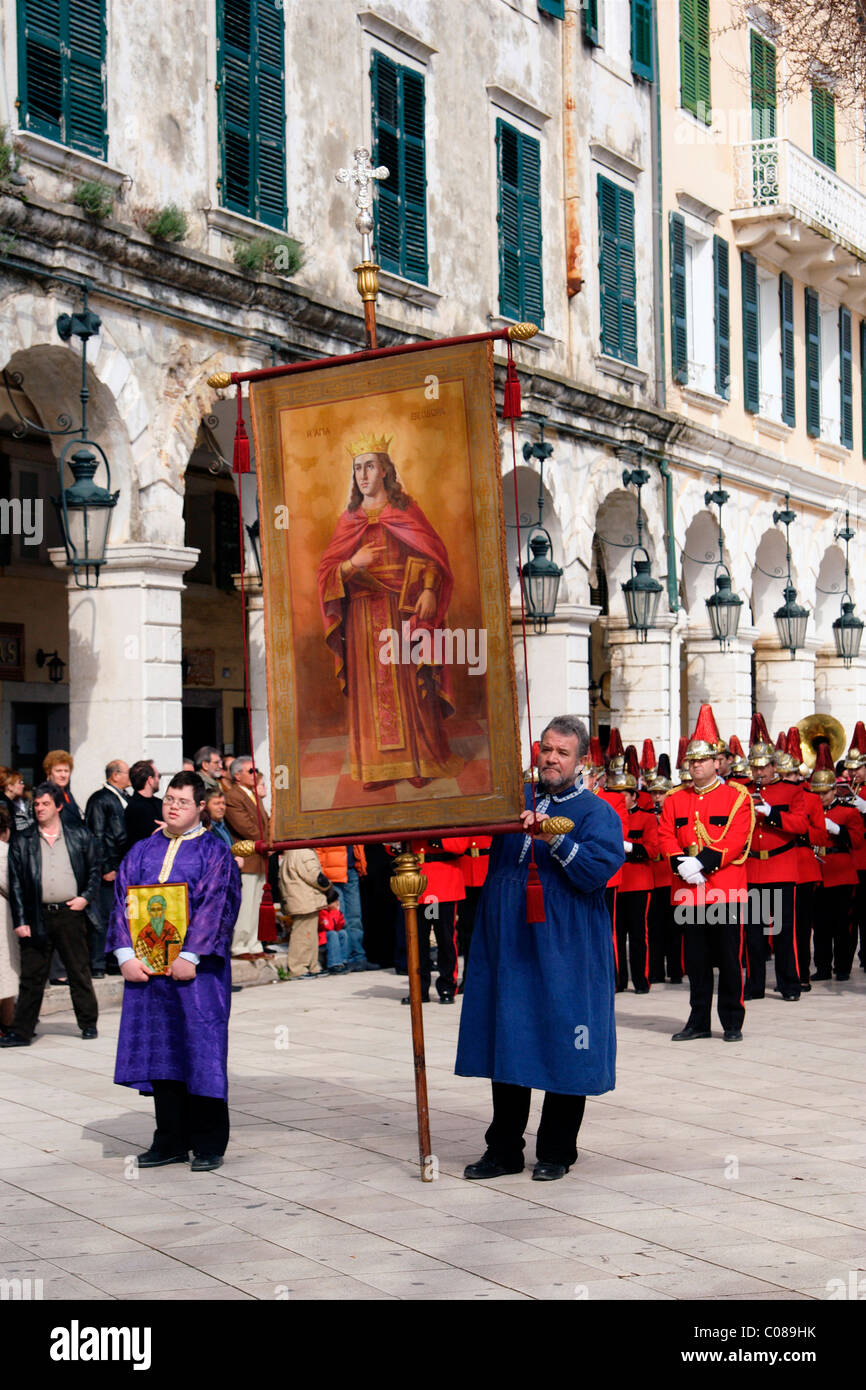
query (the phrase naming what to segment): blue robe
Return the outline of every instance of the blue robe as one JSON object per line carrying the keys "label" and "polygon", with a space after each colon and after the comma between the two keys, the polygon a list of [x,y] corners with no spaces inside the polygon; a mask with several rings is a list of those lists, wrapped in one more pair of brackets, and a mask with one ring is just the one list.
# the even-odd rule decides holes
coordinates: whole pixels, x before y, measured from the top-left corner
{"label": "blue robe", "polygon": [[[537,794],[537,811],[551,815],[563,815],[574,821],[574,830],[551,846],[537,838],[534,852],[544,892],[546,921],[532,926],[526,922],[526,890],[529,861],[529,836],[510,834],[494,838],[489,870],[476,914],[462,1009],[455,1073],[564,1094],[597,1095],[615,1088],[614,955],[611,923],[604,899],[605,884],[624,861],[622,827],[617,813],[603,800],[579,787],[551,796]],[[526,787],[526,806],[531,809],[531,787]]]}
{"label": "blue robe", "polygon": [[[154,977],[143,983],[125,982],[114,1082],[150,1093],[152,1080],[184,1081],[190,1094],[227,1099],[228,1024],[231,999],[230,945],[241,898],[241,874],[227,846],[217,837],[206,832],[181,844],[165,882],[188,884],[189,925],[182,949],[200,956],[195,978],[181,983],[169,977]],[[115,899],[106,944],[107,951],[132,946],[126,912],[126,886],[156,883],[171,840],[162,832],[136,843],[121,863],[115,882]]]}

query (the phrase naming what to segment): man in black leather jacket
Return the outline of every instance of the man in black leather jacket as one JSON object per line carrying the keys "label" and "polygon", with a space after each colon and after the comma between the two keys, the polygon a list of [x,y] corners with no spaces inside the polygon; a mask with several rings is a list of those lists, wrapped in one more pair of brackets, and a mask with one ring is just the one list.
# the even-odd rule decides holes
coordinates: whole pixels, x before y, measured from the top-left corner
{"label": "man in black leather jacket", "polygon": [[85,823],[94,837],[101,863],[102,876],[98,901],[94,906],[99,915],[99,925],[92,927],[90,934],[90,960],[93,979],[104,978],[106,967],[104,942],[114,898],[114,882],[117,870],[128,849],[125,813],[128,803],[127,790],[130,784],[129,767],[123,760],[114,760],[106,765],[104,785],[89,797],[85,811]]}
{"label": "man in black leather jacket", "polygon": [[98,1008],[91,978],[85,914],[97,900],[100,882],[100,861],[91,833],[82,825],[62,825],[60,814],[64,796],[52,783],[43,783],[34,790],[33,802],[36,824],[15,836],[9,851],[9,893],[14,928],[22,946],[19,992],[12,1029],[0,1042],[0,1047],[29,1046],[37,1021],[55,947],[67,970],[73,1007],[84,1039],[95,1038]]}

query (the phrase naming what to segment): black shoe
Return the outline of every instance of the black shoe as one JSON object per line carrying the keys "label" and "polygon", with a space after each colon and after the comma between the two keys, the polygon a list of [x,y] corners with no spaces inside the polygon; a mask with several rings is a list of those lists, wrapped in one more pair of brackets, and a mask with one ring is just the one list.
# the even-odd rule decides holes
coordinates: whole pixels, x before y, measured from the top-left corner
{"label": "black shoe", "polygon": [[[411,996],[407,995],[401,999],[401,1004],[406,1005],[411,1005]],[[421,993],[421,1003],[429,1003],[429,993]]]}
{"label": "black shoe", "polygon": [[456,988],[456,995],[463,995],[465,986],[465,980],[460,980]]}
{"label": "black shoe", "polygon": [[838,982],[847,981],[851,978],[849,974],[837,974],[835,978]]}
{"label": "black shoe", "polygon": [[799,994],[783,993],[781,995],[781,999],[786,1002],[799,1001],[800,996]]}
{"label": "black shoe", "polygon": [[486,1180],[519,1173],[525,1168],[522,1158],[518,1165],[507,1165],[501,1163],[486,1153],[479,1161],[466,1167],[463,1174],[464,1178],[468,1180]]}
{"label": "black shoe", "polygon": [[687,1025],[685,1028],[676,1034],[672,1035],[671,1041],[680,1041],[709,1038],[711,1037],[711,1031],[698,1029]]}
{"label": "black shoe", "polygon": [[550,1181],[559,1179],[565,1176],[569,1170],[568,1165],[538,1161],[535,1166],[532,1173],[532,1180],[541,1181]]}
{"label": "black shoe", "polygon": [[448,1004],[453,1005],[455,1001],[454,995],[450,994],[443,994],[439,996],[439,1004]]}
{"label": "black shoe", "polygon": [[9,1031],[0,1041],[0,1047],[21,1047],[30,1045],[31,1039],[25,1038],[21,1035],[13,1031]]}
{"label": "black shoe", "polygon": [[650,991],[648,987],[635,987],[634,992],[637,994],[648,994]]}
{"label": "black shoe", "polygon": [[737,1029],[730,1029],[724,1031],[724,1042],[737,1042],[742,1040],[743,1036],[742,1031]]}
{"label": "black shoe", "polygon": [[828,981],[833,977],[828,973],[814,973],[810,976],[812,981]]}
{"label": "black shoe", "polygon": [[97,1039],[98,1035],[97,1028],[93,1026],[82,1030],[81,1035],[82,1039],[87,1040]]}
{"label": "black shoe", "polygon": [[671,983],[679,984],[683,983],[683,976],[673,976],[669,978]]}
{"label": "black shoe", "polygon": [[210,1171],[219,1168],[223,1163],[223,1157],[218,1155],[194,1155],[190,1163],[190,1170],[193,1172],[201,1172]]}
{"label": "black shoe", "polygon": [[175,1163],[186,1163],[188,1159],[188,1153],[179,1153],[172,1155],[167,1155],[162,1151],[153,1147],[137,1157],[137,1167],[142,1168],[149,1168],[163,1166]]}
{"label": "black shoe", "polygon": [[800,987],[801,993],[810,992],[811,990],[811,985],[808,981],[806,982],[800,981]]}
{"label": "black shoe", "polygon": [[91,980],[100,980],[105,978],[105,970],[92,970],[91,973]]}
{"label": "black shoe", "polygon": [[764,990],[759,993],[746,990],[743,996],[745,1002],[749,1002],[762,999],[766,996]]}

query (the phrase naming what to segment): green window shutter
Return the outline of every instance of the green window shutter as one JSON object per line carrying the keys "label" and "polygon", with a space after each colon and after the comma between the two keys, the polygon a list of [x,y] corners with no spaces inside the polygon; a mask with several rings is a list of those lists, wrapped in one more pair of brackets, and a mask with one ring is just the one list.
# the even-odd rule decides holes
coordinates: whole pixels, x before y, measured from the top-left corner
{"label": "green window shutter", "polygon": [[852,327],[851,311],[842,305],[839,310],[840,397],[840,437],[842,445],[850,449],[853,445]]}
{"label": "green window shutter", "polygon": [[583,7],[583,25],[585,37],[589,43],[595,46],[599,45],[599,29],[598,8],[599,0],[587,0]]}
{"label": "green window shutter", "polygon": [[599,174],[597,183],[599,210],[599,262],[601,337],[602,352],[632,363],[637,363],[635,254],[634,237],[634,195]]}
{"label": "green window shutter", "polygon": [[538,0],[538,9],[543,12],[557,19],[564,20],[565,14],[565,0]]}
{"label": "green window shutter", "polygon": [[688,378],[687,295],[685,261],[685,224],[682,214],[671,212],[669,216],[670,238],[670,288],[672,331],[671,342],[673,379],[680,384],[687,384]]}
{"label": "green window shutter", "polygon": [[776,134],[777,95],[776,90],[776,49],[754,30],[751,33],[751,82],[752,140],[773,139]]}
{"label": "green window shutter", "polygon": [[835,106],[833,94],[823,88],[812,86],[813,156],[835,171],[836,165],[835,128]]}
{"label": "green window shutter", "polygon": [[756,263],[753,257],[747,253],[741,254],[744,382],[744,405],[746,410],[752,413],[758,413],[760,404],[759,397],[760,380],[759,359],[759,326],[757,272]]}
{"label": "green window shutter", "polygon": [[653,23],[653,0],[631,0],[631,61],[633,75],[651,82],[654,80]]}
{"label": "green window shutter", "polygon": [[809,288],[805,288],[806,372],[807,408],[807,432],[811,437],[820,438],[820,330],[818,293]]}
{"label": "green window shutter", "polygon": [[727,241],[715,235],[713,244],[714,300],[715,376],[715,390],[717,395],[729,400],[730,390],[730,302],[729,279],[729,249]]}
{"label": "green window shutter", "polygon": [[373,134],[373,163],[389,168],[389,177],[377,184],[375,217],[377,253],[384,269],[420,283],[427,282],[425,99],[424,78],[414,70],[398,65],[374,49],[372,56],[371,71]]}
{"label": "green window shutter", "polygon": [[789,276],[783,273],[780,277],[779,286],[780,308],[782,395],[782,418],[784,423],[792,427],[796,424],[795,397],[795,348],[793,306],[793,285]]}
{"label": "green window shutter", "polygon": [[681,105],[707,124],[711,124],[709,6],[709,0],[680,0],[680,59]]}
{"label": "green window shutter", "polygon": [[263,0],[218,0],[218,54],[220,114],[222,133],[222,202],[225,207],[278,228],[286,226],[286,164],[283,11]]}
{"label": "green window shutter", "polygon": [[500,288],[500,313],[506,317],[527,319],[542,327],[544,314],[543,305],[540,181],[540,146],[537,140],[518,131],[500,119],[496,129],[499,205],[498,209]]}
{"label": "green window shutter", "polygon": [[861,445],[862,455],[866,460],[866,320],[861,319],[859,335],[860,351],[861,397]]}
{"label": "green window shutter", "polygon": [[19,83],[23,127],[102,159],[107,155],[105,72],[106,34],[105,0],[18,0]]}

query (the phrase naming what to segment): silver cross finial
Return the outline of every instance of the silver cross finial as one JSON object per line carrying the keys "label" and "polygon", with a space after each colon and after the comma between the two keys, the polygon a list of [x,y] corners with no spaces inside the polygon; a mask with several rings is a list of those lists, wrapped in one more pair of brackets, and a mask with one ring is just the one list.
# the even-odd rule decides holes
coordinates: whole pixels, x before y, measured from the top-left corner
{"label": "silver cross finial", "polygon": [[362,259],[367,260],[371,258],[370,237],[373,228],[372,201],[373,180],[387,179],[390,170],[384,166],[373,168],[370,161],[370,152],[362,147],[354,150],[354,159],[352,167],[340,169],[336,175],[336,180],[348,186],[354,190],[357,213],[355,224],[362,237]]}

